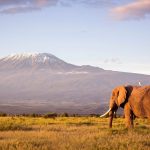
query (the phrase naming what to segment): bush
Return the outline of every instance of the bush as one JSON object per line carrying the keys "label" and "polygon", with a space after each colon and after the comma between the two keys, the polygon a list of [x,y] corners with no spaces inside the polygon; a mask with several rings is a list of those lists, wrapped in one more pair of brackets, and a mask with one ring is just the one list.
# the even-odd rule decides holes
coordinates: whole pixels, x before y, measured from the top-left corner
{"label": "bush", "polygon": [[31,117],[40,117],[40,114],[33,113],[33,114],[28,115]]}
{"label": "bush", "polygon": [[97,114],[90,114],[89,117],[99,117],[101,115]]}
{"label": "bush", "polygon": [[6,113],[0,112],[0,117],[6,117],[8,115]]}
{"label": "bush", "polygon": [[44,114],[43,117],[46,118],[54,118],[58,116],[57,113],[46,113],[48,114]]}
{"label": "bush", "polygon": [[69,117],[69,114],[67,113],[64,113],[60,114],[60,117]]}

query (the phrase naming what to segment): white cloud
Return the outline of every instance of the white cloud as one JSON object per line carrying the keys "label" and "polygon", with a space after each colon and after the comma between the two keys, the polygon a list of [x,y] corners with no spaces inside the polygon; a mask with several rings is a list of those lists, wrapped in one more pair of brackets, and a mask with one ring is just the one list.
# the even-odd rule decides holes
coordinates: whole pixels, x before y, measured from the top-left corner
{"label": "white cloud", "polygon": [[109,59],[105,59],[104,62],[104,63],[111,64],[122,64],[122,63],[119,58],[113,58]]}
{"label": "white cloud", "polygon": [[132,19],[140,19],[144,18],[148,15],[150,15],[150,0],[137,0],[128,4],[116,7],[113,8],[111,12],[113,16],[114,17],[119,20]]}
{"label": "white cloud", "polygon": [[92,7],[104,7],[108,6],[113,5],[115,0],[83,0],[0,0],[0,13],[7,14],[14,14],[18,13],[29,12],[37,10],[41,10],[46,7],[55,6],[58,4],[63,6],[66,7],[66,6],[69,7],[75,4],[79,4]]}
{"label": "white cloud", "polygon": [[57,4],[59,0],[12,0],[14,1],[10,0],[0,0],[0,13],[5,14],[13,14],[18,13],[29,12],[37,10],[40,10],[44,8],[49,6],[53,6]]}

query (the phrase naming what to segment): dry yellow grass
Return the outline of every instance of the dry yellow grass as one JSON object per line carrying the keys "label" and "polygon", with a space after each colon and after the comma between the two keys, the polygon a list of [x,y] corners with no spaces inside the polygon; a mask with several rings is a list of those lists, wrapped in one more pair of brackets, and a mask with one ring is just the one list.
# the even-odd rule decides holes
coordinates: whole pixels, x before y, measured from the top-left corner
{"label": "dry yellow grass", "polygon": [[0,117],[0,150],[118,150],[116,149],[123,150],[150,150],[150,123],[148,120],[138,119],[135,120],[135,128],[131,131],[126,130],[124,124],[124,119],[118,118],[114,120],[114,125],[113,129],[108,129],[108,118],[102,118],[104,119],[93,117],[60,117],[53,119],[36,118],[24,117]]}

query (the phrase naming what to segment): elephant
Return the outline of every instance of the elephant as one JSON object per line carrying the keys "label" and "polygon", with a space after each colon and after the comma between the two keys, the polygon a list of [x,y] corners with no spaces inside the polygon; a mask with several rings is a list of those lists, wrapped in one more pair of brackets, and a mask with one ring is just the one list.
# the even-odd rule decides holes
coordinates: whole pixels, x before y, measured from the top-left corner
{"label": "elephant", "polygon": [[135,86],[131,85],[125,86],[124,84],[113,89],[112,92],[110,99],[109,105],[109,109],[105,114],[100,116],[101,117],[103,117],[109,114],[109,127],[112,128],[112,123],[114,115],[115,114],[119,106],[120,107],[124,109],[125,120],[126,126],[128,128],[133,128],[133,121],[135,117],[145,118],[149,118],[150,120],[150,87],[149,85],[145,86]]}

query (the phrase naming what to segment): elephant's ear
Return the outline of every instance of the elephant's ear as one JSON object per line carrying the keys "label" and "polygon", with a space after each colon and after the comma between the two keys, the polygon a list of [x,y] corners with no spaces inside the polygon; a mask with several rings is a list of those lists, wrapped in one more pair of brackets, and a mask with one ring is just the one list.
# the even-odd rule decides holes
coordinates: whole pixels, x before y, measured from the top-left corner
{"label": "elephant's ear", "polygon": [[125,102],[126,98],[127,91],[126,90],[124,86],[120,86],[119,88],[118,86],[118,106],[119,106],[123,103]]}

